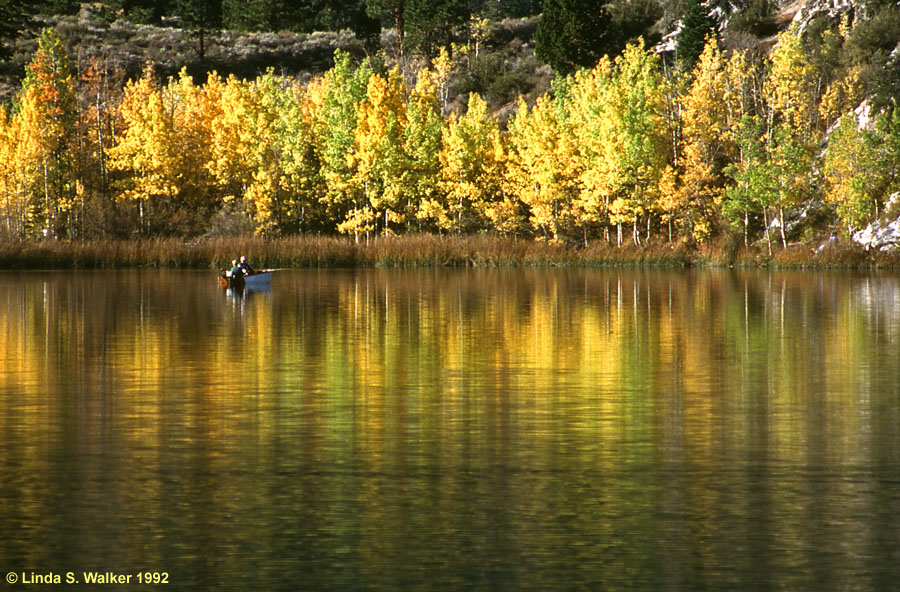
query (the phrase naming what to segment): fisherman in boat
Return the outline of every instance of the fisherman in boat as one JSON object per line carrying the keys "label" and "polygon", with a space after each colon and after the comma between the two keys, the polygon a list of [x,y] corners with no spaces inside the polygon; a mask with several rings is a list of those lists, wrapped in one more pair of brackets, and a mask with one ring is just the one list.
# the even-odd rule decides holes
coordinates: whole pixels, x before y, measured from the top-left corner
{"label": "fisherman in boat", "polygon": [[237,260],[233,260],[231,270],[227,274],[229,278],[233,279],[242,278],[246,275],[242,267]]}
{"label": "fisherman in boat", "polygon": [[247,256],[240,256],[240,262],[238,266],[242,271],[243,275],[247,276],[255,274],[256,272],[250,265],[247,260]]}

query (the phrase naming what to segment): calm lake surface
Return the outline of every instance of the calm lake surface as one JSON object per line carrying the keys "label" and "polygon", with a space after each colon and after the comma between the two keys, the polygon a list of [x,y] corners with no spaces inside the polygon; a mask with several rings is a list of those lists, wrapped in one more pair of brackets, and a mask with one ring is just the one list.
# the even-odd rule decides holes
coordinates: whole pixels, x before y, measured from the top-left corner
{"label": "calm lake surface", "polygon": [[56,574],[165,572],[173,590],[900,590],[900,276],[744,271],[521,270],[309,271],[277,271],[269,291],[235,295],[217,289],[213,272],[0,273],[0,572],[27,579],[33,574]]}

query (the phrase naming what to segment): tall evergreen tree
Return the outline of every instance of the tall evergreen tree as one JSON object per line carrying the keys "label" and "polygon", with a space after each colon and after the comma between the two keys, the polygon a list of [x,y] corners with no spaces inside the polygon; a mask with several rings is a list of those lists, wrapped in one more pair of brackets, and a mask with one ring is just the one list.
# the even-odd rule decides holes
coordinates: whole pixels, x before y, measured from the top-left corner
{"label": "tall evergreen tree", "polygon": [[407,43],[412,46],[430,55],[435,55],[439,47],[449,47],[452,40],[452,35],[454,28],[461,26],[468,21],[470,14],[466,0],[408,0],[406,12],[407,17],[406,24]]}
{"label": "tall evergreen tree", "polygon": [[382,26],[395,29],[397,37],[397,50],[401,55],[406,27],[407,11],[408,0],[365,0],[366,4],[366,11],[369,16],[379,21]]}
{"label": "tall evergreen tree", "polygon": [[554,71],[560,74],[568,74],[580,67],[592,68],[603,55],[607,54],[615,48],[618,42],[617,36],[613,28],[608,0],[544,0],[543,11],[535,36],[535,49],[538,57],[550,64]]}
{"label": "tall evergreen tree", "polygon": [[269,30],[274,27],[277,22],[281,3],[277,0],[222,0],[222,21],[225,28],[245,31],[260,31]]}
{"label": "tall evergreen tree", "polygon": [[205,59],[205,41],[208,33],[221,27],[222,21],[222,0],[177,0],[176,9],[184,30],[196,35],[198,42],[198,52],[201,61]]}
{"label": "tall evergreen tree", "polygon": [[715,21],[709,14],[709,8],[704,0],[690,0],[681,19],[681,28],[676,43],[676,57],[683,70],[688,71],[695,65],[705,46],[707,38],[714,29]]}

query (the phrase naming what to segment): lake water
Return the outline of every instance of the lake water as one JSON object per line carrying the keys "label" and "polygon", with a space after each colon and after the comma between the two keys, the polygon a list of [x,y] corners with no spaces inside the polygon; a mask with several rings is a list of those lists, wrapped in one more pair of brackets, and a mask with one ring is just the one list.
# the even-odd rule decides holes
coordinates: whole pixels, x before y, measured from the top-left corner
{"label": "lake water", "polygon": [[54,575],[83,582],[87,571],[132,576],[131,586],[106,585],[103,590],[134,589],[138,573],[164,574],[170,590],[900,590],[900,276],[740,271],[541,270],[278,271],[268,291],[233,294],[217,289],[212,272],[0,273],[0,570],[17,584]]}

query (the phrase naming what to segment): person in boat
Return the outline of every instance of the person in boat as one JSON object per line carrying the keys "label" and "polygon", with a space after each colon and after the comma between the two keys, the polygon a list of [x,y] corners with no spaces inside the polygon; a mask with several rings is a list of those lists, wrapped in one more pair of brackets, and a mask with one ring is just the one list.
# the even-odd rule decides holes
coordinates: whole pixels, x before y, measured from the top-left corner
{"label": "person in boat", "polygon": [[248,261],[246,256],[241,256],[239,266],[245,276],[254,275],[256,272],[250,265]]}
{"label": "person in boat", "polygon": [[233,260],[231,269],[228,273],[228,277],[232,279],[238,278],[242,278],[246,275],[243,269],[237,260]]}
{"label": "person in boat", "polygon": [[232,274],[232,270],[237,266],[238,262],[237,260],[232,260],[232,264],[231,268],[226,268],[220,269],[220,277],[227,280],[231,278]]}

